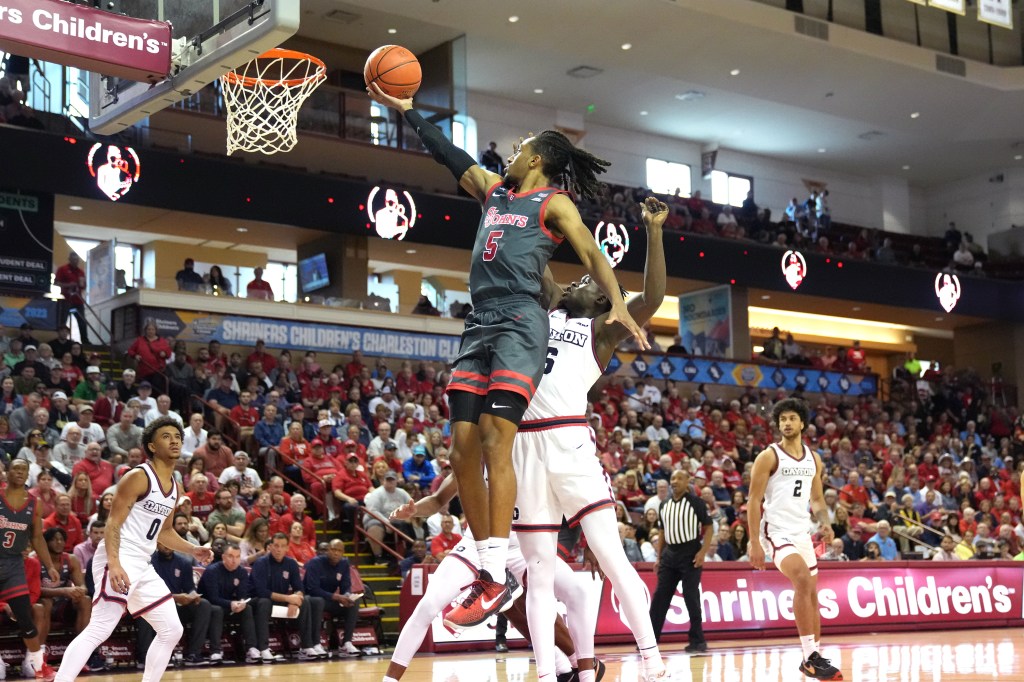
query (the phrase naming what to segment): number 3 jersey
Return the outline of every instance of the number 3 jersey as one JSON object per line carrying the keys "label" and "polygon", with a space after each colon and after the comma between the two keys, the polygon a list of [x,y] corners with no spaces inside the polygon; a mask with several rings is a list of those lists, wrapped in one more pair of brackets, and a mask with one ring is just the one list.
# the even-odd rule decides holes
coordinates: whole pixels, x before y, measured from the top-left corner
{"label": "number 3 jersey", "polygon": [[[156,549],[157,539],[164,522],[176,507],[178,496],[177,484],[172,479],[169,490],[165,491],[148,461],[138,466],[147,475],[148,485],[145,494],[141,495],[133,505],[121,528],[119,552],[119,558],[122,565],[127,565],[128,561],[148,563]],[[106,559],[105,541],[97,549],[97,556],[101,553],[104,563]]]}
{"label": "number 3 jersey", "polygon": [[812,530],[809,514],[809,504],[813,480],[817,473],[815,459],[809,448],[803,443],[803,457],[799,460],[790,455],[779,443],[772,443],[769,447],[775,452],[777,460],[776,465],[768,480],[762,506],[762,532],[770,539],[774,536],[788,536],[793,534],[808,533]]}
{"label": "number 3 jersey", "polygon": [[524,424],[532,421],[573,418],[585,418],[587,407],[587,393],[604,372],[596,354],[594,327],[594,320],[590,318],[569,318],[566,309],[556,309],[549,313],[549,336],[547,356],[543,377],[523,418]]}
{"label": "number 3 jersey", "polygon": [[554,235],[544,224],[545,210],[550,199],[558,194],[568,194],[563,190],[546,187],[519,194],[500,184],[496,184],[488,192],[483,205],[483,213],[475,241],[469,279],[471,298],[475,306],[486,300],[524,294],[539,299],[544,270],[553,253],[563,239]]}

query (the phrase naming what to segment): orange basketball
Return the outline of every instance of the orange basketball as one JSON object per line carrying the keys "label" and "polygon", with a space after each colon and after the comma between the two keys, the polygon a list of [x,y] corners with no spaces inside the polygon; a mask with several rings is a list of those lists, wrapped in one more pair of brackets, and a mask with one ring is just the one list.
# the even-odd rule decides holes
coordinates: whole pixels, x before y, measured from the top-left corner
{"label": "orange basketball", "polygon": [[421,66],[414,54],[406,48],[396,45],[387,45],[378,48],[369,55],[364,67],[364,79],[367,85],[374,82],[387,94],[400,99],[411,98],[419,89],[422,78]]}

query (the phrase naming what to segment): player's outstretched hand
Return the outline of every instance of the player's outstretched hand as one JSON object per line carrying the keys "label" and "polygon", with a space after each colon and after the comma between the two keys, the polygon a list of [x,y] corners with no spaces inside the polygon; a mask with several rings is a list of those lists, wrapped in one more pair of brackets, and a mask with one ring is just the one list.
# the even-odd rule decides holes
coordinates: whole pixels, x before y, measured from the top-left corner
{"label": "player's outstretched hand", "polygon": [[207,565],[213,560],[214,556],[212,549],[208,547],[195,546],[192,551],[193,556],[203,565]]}
{"label": "player's outstretched hand", "polygon": [[640,350],[650,350],[650,345],[645,332],[633,319],[624,305],[620,305],[618,310],[614,307],[608,315],[605,324],[613,324],[618,323],[625,327],[635,339]]}
{"label": "player's outstretched hand", "polygon": [[748,556],[753,568],[757,570],[764,570],[765,566],[765,554],[763,548],[754,543],[748,543]]}
{"label": "player's outstretched hand", "polygon": [[387,94],[375,83],[370,83],[366,89],[367,93],[371,99],[380,104],[397,110],[403,112],[412,108],[413,104],[412,98],[403,99],[399,99]]}
{"label": "player's outstretched hand", "polygon": [[650,196],[640,205],[642,218],[645,226],[649,229],[662,227],[669,213],[669,208],[667,204],[658,200],[655,196]]}
{"label": "player's outstretched hand", "polygon": [[411,501],[395,509],[390,513],[389,518],[395,520],[406,520],[415,516],[416,510],[416,506],[415,501]]}

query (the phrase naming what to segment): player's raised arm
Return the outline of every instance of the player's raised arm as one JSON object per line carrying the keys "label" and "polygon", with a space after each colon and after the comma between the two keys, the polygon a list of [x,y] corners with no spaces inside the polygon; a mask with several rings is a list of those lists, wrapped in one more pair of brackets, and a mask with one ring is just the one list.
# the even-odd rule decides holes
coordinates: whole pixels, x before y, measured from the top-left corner
{"label": "player's raised arm", "polygon": [[416,501],[412,501],[392,511],[390,518],[403,520],[414,517],[427,517],[436,513],[458,493],[458,485],[454,475],[448,475],[435,492]]}
{"label": "player's raised arm", "polygon": [[751,474],[749,494],[747,503],[748,519],[748,555],[754,569],[763,570],[765,562],[765,554],[760,542],[761,509],[769,477],[775,467],[777,455],[771,448],[767,448],[756,457]]}
{"label": "player's raised arm", "polygon": [[541,306],[548,310],[563,296],[564,289],[558,285],[549,266],[546,265],[541,284]]}
{"label": "player's raised arm", "polygon": [[367,94],[378,103],[394,109],[403,115],[432,154],[435,160],[448,168],[459,183],[461,187],[482,203],[486,198],[487,190],[504,179],[501,176],[491,172],[478,165],[470,155],[457,147],[435,126],[426,120],[413,106],[412,98],[398,99],[383,92],[375,82],[367,86]]}
{"label": "player's raised arm", "polygon": [[563,194],[559,194],[552,197],[547,206],[545,223],[562,234],[570,243],[588,272],[611,302],[611,310],[605,319],[605,324],[619,323],[636,339],[640,348],[646,350],[650,347],[643,329],[633,320],[620,294],[620,287],[607,259],[598,247],[591,233],[583,222],[575,205],[569,197]]}
{"label": "player's raised arm", "polygon": [[[643,291],[629,299],[626,305],[627,310],[637,324],[643,325],[653,317],[663,302],[666,288],[666,266],[662,228],[669,211],[668,206],[654,197],[648,197],[641,206],[643,222],[647,230],[647,248]],[[622,325],[605,325],[606,314],[597,318],[595,325],[598,356],[606,364],[616,346],[632,334]]]}

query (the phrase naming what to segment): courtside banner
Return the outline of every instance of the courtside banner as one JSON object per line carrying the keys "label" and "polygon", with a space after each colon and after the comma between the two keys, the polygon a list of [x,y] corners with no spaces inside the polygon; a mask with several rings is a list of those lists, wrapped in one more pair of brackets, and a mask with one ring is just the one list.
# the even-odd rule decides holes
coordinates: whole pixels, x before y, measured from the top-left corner
{"label": "courtside banner", "polygon": [[[819,562],[819,606],[824,634],[931,629],[957,629],[1024,625],[1024,564],[1008,561],[898,562]],[[747,562],[718,562],[706,564],[702,577],[703,628],[710,640],[743,637],[797,636],[792,608],[794,593],[789,581],[774,567],[762,572],[752,571]],[[458,634],[449,632],[437,618],[420,651],[446,651],[493,647],[495,619]],[[595,640],[604,644],[632,642],[633,638],[609,581],[603,582]],[[677,588],[663,627],[664,636],[685,635],[690,627],[683,596]],[[405,585],[402,590],[400,612],[403,625],[419,599]],[[645,584],[648,601],[658,580],[649,563],[636,565]],[[576,575],[582,586],[591,587],[590,573],[578,569]],[[521,637],[509,626],[509,644]],[[433,566],[416,566],[412,570],[432,571]]]}
{"label": "courtside banner", "polygon": [[171,27],[170,23],[133,18],[59,0],[4,0],[0,7],[0,49],[21,55],[141,82],[159,82],[169,74],[171,67]]}
{"label": "courtside banner", "polygon": [[450,362],[457,356],[461,337],[321,323],[305,323],[276,319],[210,314],[200,312],[154,308],[143,308],[140,319],[154,321],[161,336],[171,336],[179,340],[204,344],[215,339],[223,344],[249,346],[262,339],[268,348],[302,348],[319,352],[350,354],[357,349],[368,354],[405,359]]}

